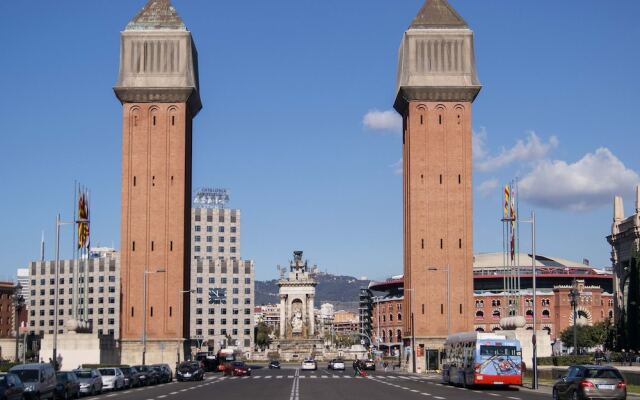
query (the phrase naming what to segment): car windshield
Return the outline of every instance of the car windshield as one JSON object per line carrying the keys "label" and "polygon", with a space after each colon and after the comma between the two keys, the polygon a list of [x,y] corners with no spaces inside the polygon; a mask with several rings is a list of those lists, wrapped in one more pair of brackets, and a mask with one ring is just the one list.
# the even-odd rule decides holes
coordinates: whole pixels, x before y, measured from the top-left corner
{"label": "car windshield", "polygon": [[616,370],[612,369],[587,369],[585,372],[585,378],[606,379],[613,379],[624,380],[620,373]]}
{"label": "car windshield", "polygon": [[234,367],[238,367],[242,368],[246,366],[245,365],[243,362],[234,362],[233,365]]}
{"label": "car windshield", "polygon": [[149,369],[145,366],[137,366],[135,367],[138,371],[143,372],[147,372],[148,370]]}
{"label": "car windshield", "polygon": [[121,370],[123,373],[123,374],[127,375],[131,373],[131,370],[132,369],[124,367],[126,368],[121,368]]}
{"label": "car windshield", "polygon": [[106,376],[114,376],[115,374],[115,369],[100,369],[99,371],[101,375]]}
{"label": "car windshield", "polygon": [[68,376],[67,373],[57,373],[56,376],[59,381],[66,381],[68,380]]}
{"label": "car windshield", "polygon": [[82,379],[91,378],[92,376],[91,371],[75,371],[76,376],[80,379]]}
{"label": "car windshield", "polygon": [[38,370],[28,369],[24,369],[26,370],[18,370],[10,371],[19,377],[23,382],[37,382],[39,378],[39,375]]}

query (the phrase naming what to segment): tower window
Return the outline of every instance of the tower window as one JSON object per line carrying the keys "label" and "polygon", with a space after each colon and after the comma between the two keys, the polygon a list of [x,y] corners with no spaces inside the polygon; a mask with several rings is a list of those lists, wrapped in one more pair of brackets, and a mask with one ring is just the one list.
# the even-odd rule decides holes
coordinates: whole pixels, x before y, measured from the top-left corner
{"label": "tower window", "polygon": [[155,186],[155,176],[152,176],[152,186],[156,187]]}
{"label": "tower window", "polygon": [[459,113],[457,116],[457,124],[460,125],[461,125],[461,116]]}
{"label": "tower window", "polygon": [[173,251],[173,241],[170,241],[170,251]]}
{"label": "tower window", "polygon": [[175,126],[175,116],[172,116],[171,119],[172,126]]}
{"label": "tower window", "polygon": [[458,183],[461,184],[461,176],[459,173],[458,178]]}
{"label": "tower window", "polygon": [[135,241],[133,241],[132,244],[132,251],[135,251]]}
{"label": "tower window", "polygon": [[154,251],[154,241],[151,241],[151,251]]}
{"label": "tower window", "polygon": [[459,247],[461,250],[462,246],[462,240],[463,239],[459,238]]}
{"label": "tower window", "polygon": [[131,307],[131,317],[134,317],[134,307]]}
{"label": "tower window", "polygon": [[171,176],[170,180],[172,185],[173,185],[174,180],[174,176]]}
{"label": "tower window", "polygon": [[136,176],[134,176],[133,179],[133,185],[135,188],[137,181]]}
{"label": "tower window", "polygon": [[156,118],[155,114],[152,118],[152,125],[155,126],[156,126]]}
{"label": "tower window", "polygon": [[172,308],[170,305],[169,310],[169,315],[171,318],[172,314]]}
{"label": "tower window", "polygon": [[441,184],[443,183],[443,177],[441,173],[439,176],[440,185]]}
{"label": "tower window", "polygon": [[442,125],[442,116],[440,113],[439,118],[439,124]]}
{"label": "tower window", "polygon": [[420,123],[422,126],[424,122],[423,122],[424,120],[423,115],[420,115]]}
{"label": "tower window", "polygon": [[444,314],[444,307],[442,303],[441,304],[441,315]]}
{"label": "tower window", "polygon": [[150,309],[150,317],[153,317],[153,306],[151,306]]}
{"label": "tower window", "polygon": [[424,249],[424,239],[421,239],[421,248]]}
{"label": "tower window", "polygon": [[441,237],[440,242],[440,248],[443,249],[443,240]]}
{"label": "tower window", "polygon": [[422,314],[425,314],[425,306],[426,305],[422,304]]}
{"label": "tower window", "polygon": [[463,313],[462,304],[459,304],[459,313],[461,314]]}

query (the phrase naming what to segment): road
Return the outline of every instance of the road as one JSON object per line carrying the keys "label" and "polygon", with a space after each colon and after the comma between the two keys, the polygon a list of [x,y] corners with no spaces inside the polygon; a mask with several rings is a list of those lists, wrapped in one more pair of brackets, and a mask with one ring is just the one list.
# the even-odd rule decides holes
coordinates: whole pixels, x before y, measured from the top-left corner
{"label": "road", "polygon": [[548,395],[517,388],[501,389],[465,389],[440,384],[438,376],[415,377],[392,372],[370,372],[367,378],[353,377],[353,371],[349,367],[345,372],[320,369],[316,371],[302,371],[293,367],[285,368],[280,370],[254,369],[250,377],[224,377],[219,374],[208,373],[203,382],[173,382],[168,384],[103,394],[94,398],[102,400],[206,400],[217,398],[228,400],[319,400],[325,399],[336,400],[355,400],[359,399],[376,400],[392,400],[400,398],[404,400],[431,399],[443,400],[456,399],[529,400],[550,399]]}

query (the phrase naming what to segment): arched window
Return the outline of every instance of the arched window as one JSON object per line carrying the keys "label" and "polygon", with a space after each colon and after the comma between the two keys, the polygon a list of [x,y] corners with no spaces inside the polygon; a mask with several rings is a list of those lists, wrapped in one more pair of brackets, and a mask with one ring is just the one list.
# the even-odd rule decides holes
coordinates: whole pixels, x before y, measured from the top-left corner
{"label": "arched window", "polygon": [[386,322],[386,315],[383,315],[382,317],[382,321],[385,322]]}
{"label": "arched window", "polygon": [[386,333],[383,329],[382,334],[382,342],[386,342]]}
{"label": "arched window", "polygon": [[398,329],[397,332],[397,341],[400,342],[402,341],[402,334],[400,329]]}
{"label": "arched window", "polygon": [[477,332],[484,332],[484,328],[480,327],[479,327],[474,330]]}
{"label": "arched window", "polygon": [[551,328],[549,327],[544,327],[543,330],[547,331],[547,334],[550,335],[551,335]]}
{"label": "arched window", "polygon": [[397,319],[398,321],[402,321],[402,317],[401,313],[398,313],[397,315]]}
{"label": "arched window", "polygon": [[390,322],[393,321],[393,314],[389,314],[389,320]]}
{"label": "arched window", "polygon": [[525,329],[527,330],[533,330],[533,327],[530,326]]}
{"label": "arched window", "polygon": [[609,310],[609,313],[608,314],[610,319],[613,319],[614,315],[613,310]]}
{"label": "arched window", "polygon": [[496,300],[492,300],[492,306],[495,307],[496,305]]}
{"label": "arched window", "polygon": [[525,314],[526,318],[533,318],[533,314],[534,315],[532,310],[531,309],[527,309],[529,310],[526,310]]}
{"label": "arched window", "polygon": [[388,331],[389,342],[394,342],[393,335],[393,331],[391,330]]}
{"label": "arched window", "polygon": [[484,316],[484,315],[483,311],[479,310],[478,310],[475,315],[476,315],[476,318],[483,318]]}
{"label": "arched window", "polygon": [[492,329],[493,332],[500,331],[501,329],[501,328],[497,326]]}
{"label": "arched window", "polygon": [[501,301],[500,300],[496,300],[496,305],[499,306],[501,305]]}
{"label": "arched window", "polygon": [[542,317],[544,318],[548,318],[550,317],[550,313],[548,309],[547,311],[546,309],[542,311]]}
{"label": "arched window", "polygon": [[492,314],[492,317],[495,319],[499,319],[501,316],[501,314],[499,310],[494,310]]}

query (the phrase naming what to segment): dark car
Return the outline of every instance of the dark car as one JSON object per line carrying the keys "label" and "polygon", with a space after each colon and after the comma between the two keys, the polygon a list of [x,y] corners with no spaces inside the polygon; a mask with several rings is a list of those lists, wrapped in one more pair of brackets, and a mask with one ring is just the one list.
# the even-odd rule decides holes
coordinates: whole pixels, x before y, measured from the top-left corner
{"label": "dark car", "polygon": [[271,360],[268,366],[269,369],[281,369],[281,367],[280,362],[276,360]]}
{"label": "dark car", "polygon": [[148,366],[144,365],[138,365],[133,367],[139,372],[139,379],[141,386],[145,386],[154,385],[158,383],[158,379],[159,377],[158,373]]}
{"label": "dark car", "polygon": [[204,371],[201,366],[200,362],[194,361],[188,361],[180,364],[176,371],[176,377],[178,381],[200,381],[204,379]]}
{"label": "dark car", "polygon": [[172,379],[171,372],[167,371],[166,369],[159,365],[153,365],[149,368],[154,371],[155,371],[158,377],[157,380],[158,383],[167,383],[171,382]]}
{"label": "dark car", "polygon": [[56,373],[56,381],[57,381],[55,393],[57,399],[62,399],[66,400],[71,399],[75,399],[80,397],[80,383],[75,373],[71,372],[62,371]]}
{"label": "dark car", "polygon": [[611,399],[622,400],[626,399],[626,384],[623,377],[616,368],[609,366],[587,365],[576,365],[569,368],[566,376],[564,376],[553,385],[552,394],[554,399],[570,399],[574,400],[581,399]]}
{"label": "dark car", "polygon": [[21,400],[24,398],[24,394],[25,388],[19,377],[17,375],[10,373],[0,374],[0,400]]}
{"label": "dark car", "polygon": [[136,387],[140,386],[140,374],[135,368],[131,367],[120,367],[121,371],[123,372],[124,378],[125,388],[129,388]]}

